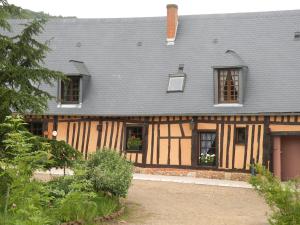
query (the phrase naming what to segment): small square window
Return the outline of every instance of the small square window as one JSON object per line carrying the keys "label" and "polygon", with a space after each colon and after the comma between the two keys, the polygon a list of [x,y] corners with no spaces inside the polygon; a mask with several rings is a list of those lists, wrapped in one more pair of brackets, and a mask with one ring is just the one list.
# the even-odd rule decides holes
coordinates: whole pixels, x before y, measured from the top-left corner
{"label": "small square window", "polygon": [[43,122],[37,121],[33,122],[29,122],[28,124],[28,128],[31,133],[38,136],[43,136]]}
{"label": "small square window", "polygon": [[126,144],[125,149],[128,151],[142,151],[143,149],[143,126],[133,126],[131,125],[126,127]]}
{"label": "small square window", "polygon": [[185,75],[179,75],[173,76],[175,75],[170,75],[169,80],[168,88],[168,92],[183,92],[185,80]]}
{"label": "small square window", "polygon": [[236,144],[240,144],[244,145],[246,142],[246,128],[236,128]]}

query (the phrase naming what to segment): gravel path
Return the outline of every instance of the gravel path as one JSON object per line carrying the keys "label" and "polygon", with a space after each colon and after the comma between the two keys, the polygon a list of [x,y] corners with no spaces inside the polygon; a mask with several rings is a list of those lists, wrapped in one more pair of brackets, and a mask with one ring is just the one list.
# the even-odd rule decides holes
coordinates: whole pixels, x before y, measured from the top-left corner
{"label": "gravel path", "polygon": [[267,214],[268,208],[263,199],[257,195],[253,189],[233,188],[201,185],[174,183],[168,182],[148,181],[134,180],[132,186],[129,191],[129,195],[127,201],[127,209],[124,216],[117,221],[108,224],[152,225],[267,225]]}

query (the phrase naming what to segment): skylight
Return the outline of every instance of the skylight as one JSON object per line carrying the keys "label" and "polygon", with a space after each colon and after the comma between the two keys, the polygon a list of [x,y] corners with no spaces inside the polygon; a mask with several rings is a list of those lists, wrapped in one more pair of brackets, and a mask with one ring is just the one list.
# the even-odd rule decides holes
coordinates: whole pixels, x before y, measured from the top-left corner
{"label": "skylight", "polygon": [[168,88],[168,92],[183,92],[185,79],[185,75],[184,74],[180,75],[176,74],[177,75],[170,75],[169,80]]}
{"label": "skylight", "polygon": [[184,67],[184,64],[179,64],[178,71],[177,73],[171,74],[169,76],[169,80],[167,92],[183,92],[184,90],[185,81],[186,75],[183,71]]}

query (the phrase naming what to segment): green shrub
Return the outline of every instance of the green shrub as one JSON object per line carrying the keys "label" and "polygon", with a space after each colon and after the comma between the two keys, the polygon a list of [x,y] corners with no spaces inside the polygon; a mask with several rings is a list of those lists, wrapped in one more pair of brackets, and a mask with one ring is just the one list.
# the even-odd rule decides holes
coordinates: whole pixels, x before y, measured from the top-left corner
{"label": "green shrub", "polygon": [[62,200],[59,208],[58,209],[58,216],[61,221],[67,221],[82,220],[88,223],[92,222],[92,220],[96,217],[98,213],[97,208],[97,203],[93,200],[95,199],[86,193],[78,192],[71,192]]}
{"label": "green shrub", "polygon": [[88,177],[92,182],[96,191],[99,192],[103,191],[108,192],[116,196],[124,197],[127,195],[132,179],[133,168],[132,164],[122,157],[116,152],[114,150],[106,149],[101,150],[103,151],[99,151],[91,155],[91,156],[87,163],[87,169]]}
{"label": "green shrub", "polygon": [[[10,186],[10,190],[7,194],[5,201],[0,203],[2,205],[0,215],[0,224],[11,225],[18,225],[16,224],[24,225],[41,224],[46,225],[55,224],[55,221],[47,211],[49,204],[49,199],[47,190],[45,188],[43,183],[32,180],[33,181],[28,181],[27,177],[22,176],[18,179],[14,179]],[[4,208],[7,207],[7,210]]]}
{"label": "green shrub", "polygon": [[88,224],[92,223],[95,217],[105,216],[110,214],[114,212],[119,209],[119,205],[118,198],[108,196],[102,193],[94,194],[82,192],[71,192],[60,202],[60,205],[57,209],[56,214],[60,221],[81,221]]}
{"label": "green shrub", "polygon": [[0,134],[1,138],[0,145],[0,159],[3,163],[18,164],[22,164],[23,168],[22,167],[22,172],[26,172],[31,173],[34,169],[41,168],[41,165],[45,163],[48,159],[47,157],[50,150],[50,146],[48,143],[40,142],[38,150],[35,148],[33,143],[39,142],[39,137],[33,135],[25,128],[25,124],[22,116],[16,115],[18,116],[10,116],[6,117],[4,123],[0,124]]}
{"label": "green shrub", "polygon": [[98,217],[99,216],[106,216],[111,214],[116,211],[120,208],[118,197],[110,196],[103,194],[99,193],[95,199],[94,200],[97,204]]}
{"label": "green shrub", "polygon": [[24,128],[23,118],[20,116],[10,116],[6,118],[4,123],[0,124],[1,141],[0,148],[0,214],[1,220],[5,224],[51,224],[51,219],[44,212],[44,208],[47,208],[49,201],[47,192],[42,183],[35,181],[31,179],[33,172],[37,169],[41,168],[48,160],[48,156],[49,144],[45,143],[41,144],[39,149],[34,149],[33,142],[37,142],[37,137],[34,136]]}
{"label": "green shrub", "polygon": [[51,198],[57,200],[64,197],[68,194],[72,192],[79,192],[90,193],[94,191],[92,183],[84,177],[78,176],[79,175],[74,175],[72,176],[67,176],[59,177],[53,180],[48,182],[46,185],[48,188]]}
{"label": "green shrub", "polygon": [[273,213],[268,220],[271,225],[300,225],[300,192],[297,188],[300,182],[294,181],[290,181],[286,183],[281,183],[279,179],[275,178],[268,170],[261,166],[256,166],[257,176],[253,176],[250,181],[250,182],[254,187],[265,199],[267,203],[270,207]]}

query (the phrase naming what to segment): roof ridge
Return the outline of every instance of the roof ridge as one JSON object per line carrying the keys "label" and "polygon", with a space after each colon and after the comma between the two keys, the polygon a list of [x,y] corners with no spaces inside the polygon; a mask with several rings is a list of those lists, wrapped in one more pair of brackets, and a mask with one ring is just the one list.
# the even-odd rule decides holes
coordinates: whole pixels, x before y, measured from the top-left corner
{"label": "roof ridge", "polygon": [[[287,16],[291,16],[300,15],[300,9],[296,9],[292,10],[277,10],[269,11],[247,12],[237,12],[231,13],[233,12],[225,13],[217,13],[199,14],[183,15],[179,15],[180,18],[202,18],[200,17],[207,19],[212,18],[210,19],[223,18],[227,18],[246,17],[244,18],[253,17],[270,17]],[[129,17],[107,18],[51,18],[47,20],[50,21],[97,21],[97,20],[105,22],[106,20],[107,22],[118,21],[145,20],[165,20],[166,16],[154,16],[152,17]],[[30,21],[30,19],[9,19],[9,21]]]}

